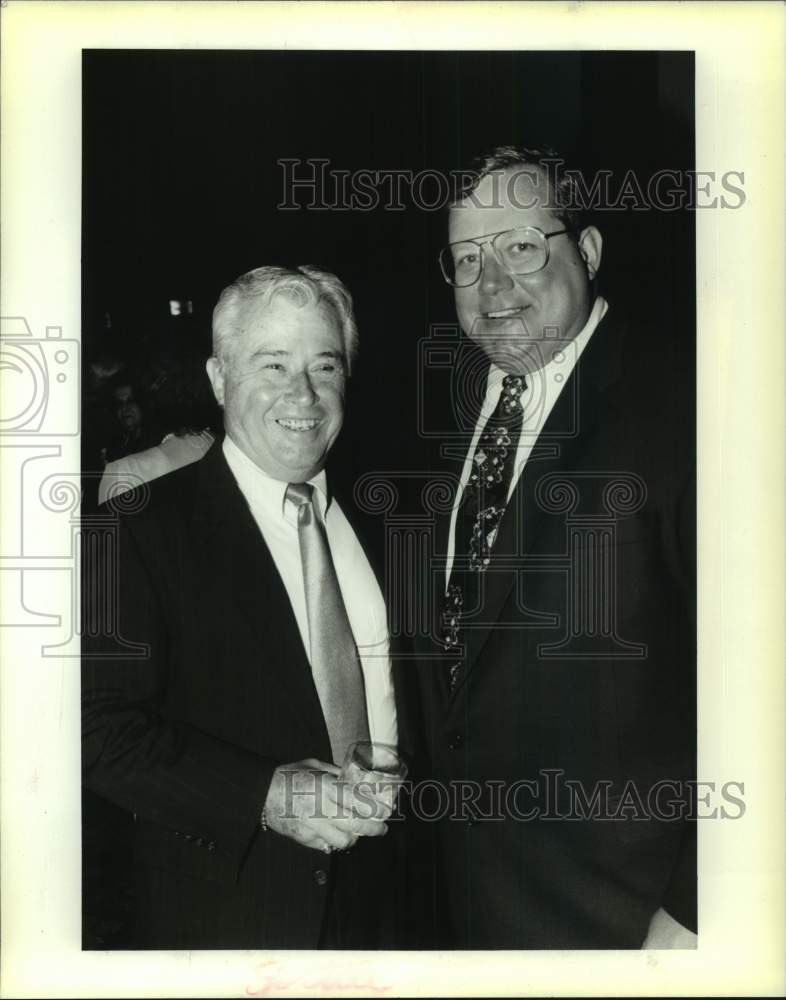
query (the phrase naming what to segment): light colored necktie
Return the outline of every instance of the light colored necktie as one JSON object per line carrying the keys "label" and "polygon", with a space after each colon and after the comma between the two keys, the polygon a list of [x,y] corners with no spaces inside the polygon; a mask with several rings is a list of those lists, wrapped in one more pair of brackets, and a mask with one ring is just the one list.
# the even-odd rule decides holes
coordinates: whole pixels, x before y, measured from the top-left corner
{"label": "light colored necktie", "polygon": [[288,484],[285,497],[297,507],[298,535],[304,580],[309,631],[312,673],[328,731],[334,763],[341,767],[348,745],[356,740],[369,739],[369,732],[363,679],[358,653],[339,586],[324,527],[318,516],[313,500],[314,487],[307,483]]}

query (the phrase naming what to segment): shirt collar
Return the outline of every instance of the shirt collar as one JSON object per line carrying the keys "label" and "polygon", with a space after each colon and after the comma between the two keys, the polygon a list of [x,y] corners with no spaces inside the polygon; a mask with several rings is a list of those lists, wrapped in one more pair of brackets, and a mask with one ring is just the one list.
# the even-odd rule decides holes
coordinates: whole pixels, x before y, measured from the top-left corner
{"label": "shirt collar", "polygon": [[[582,329],[576,336],[573,341],[576,351],[576,360],[580,357],[594,331],[608,310],[608,302],[601,296],[597,296],[586,323]],[[490,402],[493,397],[494,407],[501,391],[502,383],[507,373],[492,362],[489,369],[486,394],[486,403]],[[542,371],[546,371],[555,362],[551,360],[543,367]]]}
{"label": "shirt collar", "polygon": [[[224,455],[241,491],[249,503],[258,498],[262,498],[269,503],[275,503],[276,508],[284,514],[285,506],[285,496],[288,482],[272,477],[261,468],[226,434],[223,444]],[[315,494],[322,513],[327,513],[331,500],[328,489],[326,473],[324,469],[307,481],[315,488]]]}

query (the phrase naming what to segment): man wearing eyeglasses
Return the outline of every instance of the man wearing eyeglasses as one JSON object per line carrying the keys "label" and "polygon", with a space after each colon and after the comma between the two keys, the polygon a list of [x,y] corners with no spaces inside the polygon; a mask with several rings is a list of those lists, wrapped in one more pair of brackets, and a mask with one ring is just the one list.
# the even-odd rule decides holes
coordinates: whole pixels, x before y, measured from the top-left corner
{"label": "man wearing eyeglasses", "polygon": [[440,831],[450,933],[454,947],[505,949],[695,947],[695,829],[689,821],[691,780],[695,772],[695,575],[692,384],[665,336],[628,323],[596,290],[604,245],[599,230],[581,219],[574,182],[551,151],[505,148],[488,155],[450,211],[448,243],[438,259],[444,278],[454,289],[457,316],[471,348],[456,375],[464,386],[478,385],[477,373],[487,368],[477,421],[468,431],[465,458],[455,465],[455,500],[436,543],[439,566],[433,634],[440,640],[424,650],[420,679],[434,774],[451,792],[451,814]]}

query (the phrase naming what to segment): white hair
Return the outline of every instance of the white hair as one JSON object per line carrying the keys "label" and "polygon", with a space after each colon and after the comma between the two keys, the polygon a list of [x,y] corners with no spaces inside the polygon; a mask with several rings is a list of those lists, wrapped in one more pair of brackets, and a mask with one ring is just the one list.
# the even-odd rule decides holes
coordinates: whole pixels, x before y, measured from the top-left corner
{"label": "white hair", "polygon": [[228,361],[232,353],[232,343],[237,333],[236,324],[237,313],[244,302],[252,298],[260,298],[267,303],[277,294],[284,294],[302,306],[324,302],[332,308],[340,324],[346,357],[347,373],[351,373],[352,363],[357,353],[358,335],[351,295],[340,279],[333,274],[310,265],[301,265],[294,269],[275,266],[261,266],[243,274],[223,290],[214,309],[212,319],[213,351],[215,357],[222,363]]}

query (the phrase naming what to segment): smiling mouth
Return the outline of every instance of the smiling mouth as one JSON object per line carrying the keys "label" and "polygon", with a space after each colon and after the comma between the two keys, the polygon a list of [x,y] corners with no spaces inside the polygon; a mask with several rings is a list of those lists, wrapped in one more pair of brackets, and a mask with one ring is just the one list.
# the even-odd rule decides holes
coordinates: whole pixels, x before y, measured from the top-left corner
{"label": "smiling mouth", "polygon": [[287,430],[297,432],[305,432],[313,430],[319,425],[320,421],[312,418],[308,419],[280,418],[275,421],[278,425]]}
{"label": "smiling mouth", "polygon": [[518,307],[487,312],[482,314],[482,318],[487,319],[503,319],[517,316],[523,313],[528,306]]}

